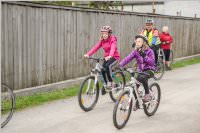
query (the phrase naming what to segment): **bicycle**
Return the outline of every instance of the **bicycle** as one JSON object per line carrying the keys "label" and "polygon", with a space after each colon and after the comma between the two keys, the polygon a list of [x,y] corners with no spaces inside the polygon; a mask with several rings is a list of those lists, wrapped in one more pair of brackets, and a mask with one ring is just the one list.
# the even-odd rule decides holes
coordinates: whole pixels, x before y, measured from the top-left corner
{"label": "bicycle", "polygon": [[11,119],[13,115],[15,106],[15,97],[12,89],[10,88],[6,85],[5,84],[1,84],[1,128],[3,128]]}
{"label": "bicycle", "polygon": [[170,57],[169,59],[170,63],[170,67],[174,62],[174,57],[173,50],[170,50]]}
{"label": "bicycle", "polygon": [[157,64],[156,63],[156,68],[155,72],[154,77],[155,80],[159,80],[163,77],[165,70],[165,64],[164,63],[165,59],[165,55],[163,49],[159,47],[157,51],[158,55]]}
{"label": "bicycle", "polygon": [[[99,94],[100,83],[103,83],[104,81],[102,76],[101,69],[103,68],[101,62],[99,62],[104,60],[103,58],[99,58],[89,57],[88,59],[95,61],[95,67],[91,70],[91,74],[85,78],[81,84],[78,94],[78,99],[79,105],[81,108],[81,109],[85,111],[85,112],[90,111],[94,108],[98,100]],[[116,70],[112,70],[112,76],[114,84],[114,88],[113,86],[112,89],[107,89],[103,87],[101,88],[104,89],[109,93],[110,97],[114,103],[116,101],[121,91],[123,91],[124,87],[126,83],[125,78],[123,74],[124,73],[117,69]]]}
{"label": "bicycle", "polygon": [[[113,122],[114,126],[118,129],[122,129],[127,123],[130,117],[133,108],[135,112],[137,108],[138,109],[143,109],[145,114],[149,117],[154,115],[156,112],[158,108],[160,102],[161,96],[161,92],[160,87],[156,82],[152,83],[149,87],[149,89],[151,96],[151,100],[148,102],[144,102],[143,99],[145,93],[141,83],[134,78],[135,74],[141,74],[148,75],[147,73],[141,72],[134,72],[131,68],[123,70],[128,72],[132,75],[131,80],[125,87],[123,92],[120,95],[114,107],[113,114]],[[136,87],[139,85],[141,87]],[[134,104],[134,109],[133,107]]]}

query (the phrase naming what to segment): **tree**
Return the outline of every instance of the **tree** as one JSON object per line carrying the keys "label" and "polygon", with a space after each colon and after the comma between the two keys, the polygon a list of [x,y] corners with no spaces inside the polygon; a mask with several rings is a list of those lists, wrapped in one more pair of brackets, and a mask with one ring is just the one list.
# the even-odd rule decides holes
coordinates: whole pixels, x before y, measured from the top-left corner
{"label": "tree", "polygon": [[89,3],[89,7],[92,8],[105,9],[105,10],[116,9],[117,7],[122,5],[122,2],[120,1],[90,1]]}
{"label": "tree", "polygon": [[67,1],[32,1],[34,2],[46,4],[56,5],[63,6],[72,6],[76,5],[77,2]]}

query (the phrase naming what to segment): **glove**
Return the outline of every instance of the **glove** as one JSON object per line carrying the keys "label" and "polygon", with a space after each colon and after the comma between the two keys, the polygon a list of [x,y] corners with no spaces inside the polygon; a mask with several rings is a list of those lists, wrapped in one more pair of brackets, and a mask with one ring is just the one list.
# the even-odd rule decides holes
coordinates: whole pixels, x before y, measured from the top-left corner
{"label": "glove", "polygon": [[89,58],[89,55],[85,54],[84,56],[85,58]]}
{"label": "glove", "polygon": [[139,51],[140,56],[142,56],[144,58],[146,55],[144,51]]}

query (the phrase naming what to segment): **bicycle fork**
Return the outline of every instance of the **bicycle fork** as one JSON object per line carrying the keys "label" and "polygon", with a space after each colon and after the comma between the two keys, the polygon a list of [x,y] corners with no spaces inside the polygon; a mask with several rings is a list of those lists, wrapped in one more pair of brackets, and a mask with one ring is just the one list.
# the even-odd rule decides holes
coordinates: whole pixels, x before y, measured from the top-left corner
{"label": "bicycle fork", "polygon": [[[97,75],[91,74],[91,75],[95,77],[94,85],[92,89],[92,94],[95,94],[95,89],[98,82],[98,78]],[[91,79],[89,79],[89,81],[86,92],[87,94],[90,88],[91,83]]]}

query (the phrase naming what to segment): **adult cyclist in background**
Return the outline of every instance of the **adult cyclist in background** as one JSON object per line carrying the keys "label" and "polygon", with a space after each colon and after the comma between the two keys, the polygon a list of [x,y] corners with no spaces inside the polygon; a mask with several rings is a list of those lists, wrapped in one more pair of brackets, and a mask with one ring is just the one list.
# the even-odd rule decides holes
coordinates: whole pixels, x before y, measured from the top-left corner
{"label": "adult cyclist in background", "polygon": [[155,59],[155,64],[157,64],[158,55],[157,50],[159,49],[161,41],[160,40],[159,35],[159,31],[155,28],[153,26],[154,22],[153,19],[149,18],[146,20],[146,26],[142,31],[140,34],[147,37],[148,41],[148,44],[150,48],[154,51]]}

